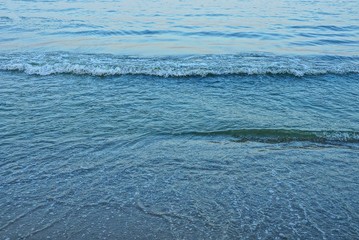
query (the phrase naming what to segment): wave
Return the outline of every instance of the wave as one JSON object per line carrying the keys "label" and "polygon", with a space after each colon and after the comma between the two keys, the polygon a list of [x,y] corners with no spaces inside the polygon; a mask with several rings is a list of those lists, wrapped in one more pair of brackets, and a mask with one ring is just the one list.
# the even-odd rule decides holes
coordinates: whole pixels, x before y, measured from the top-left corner
{"label": "wave", "polygon": [[168,57],[148,57],[122,56],[106,54],[80,54],[61,52],[53,52],[51,53],[13,53],[0,55],[0,70],[5,71],[17,71],[32,75],[42,75],[65,74],[103,76],[130,75],[146,75],[164,77],[181,77],[217,75],[288,75],[299,77],[310,75],[337,74],[335,75],[355,74],[359,74],[359,57],[327,56],[282,56],[267,54],[248,54],[226,55],[203,55]]}
{"label": "wave", "polygon": [[243,142],[249,141],[271,143],[293,142],[296,141],[304,142],[331,143],[337,142],[352,143],[359,143],[359,132],[351,131],[314,131],[298,130],[276,129],[241,129],[239,130],[232,130],[201,132],[191,132],[186,134],[197,136],[224,136],[228,137],[233,138],[234,141]]}

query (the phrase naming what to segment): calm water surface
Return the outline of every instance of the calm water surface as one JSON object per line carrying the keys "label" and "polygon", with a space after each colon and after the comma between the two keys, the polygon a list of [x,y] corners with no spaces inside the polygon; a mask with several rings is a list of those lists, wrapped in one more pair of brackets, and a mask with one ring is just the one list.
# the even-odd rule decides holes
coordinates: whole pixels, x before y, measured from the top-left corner
{"label": "calm water surface", "polygon": [[258,51],[272,52],[283,54],[319,54],[358,55],[359,41],[359,19],[358,14],[359,4],[358,0],[336,1],[318,1],[278,0],[270,2],[261,0],[248,1],[242,0],[221,1],[217,0],[201,1],[145,1],[141,0],[129,1],[61,1],[57,0],[39,1],[19,1],[0,2],[1,50],[24,51],[72,51],[89,53],[98,52],[105,53],[152,55],[187,54],[228,54]]}
{"label": "calm water surface", "polygon": [[20,1],[0,2],[0,239],[326,239],[359,239],[359,32],[358,1],[195,1]]}

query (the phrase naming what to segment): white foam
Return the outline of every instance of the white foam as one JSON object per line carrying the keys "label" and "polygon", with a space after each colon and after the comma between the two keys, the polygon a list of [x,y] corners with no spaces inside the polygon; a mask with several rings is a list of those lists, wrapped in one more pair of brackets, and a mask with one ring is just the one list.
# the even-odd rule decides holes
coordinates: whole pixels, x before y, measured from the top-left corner
{"label": "white foam", "polygon": [[268,74],[277,75],[289,75],[300,77],[307,75],[337,74],[342,75],[344,74],[359,73],[359,57],[326,57],[285,56],[249,54],[237,55],[211,55],[183,57],[149,57],[145,58],[126,56],[105,55],[99,54],[95,55],[85,54],[73,54],[63,53],[50,53],[38,54],[34,53],[18,54],[6,54],[0,57],[0,70],[7,71],[19,71],[27,74],[34,75],[70,74],[81,75],[104,76],[125,75],[149,75],[163,77],[180,77],[197,76],[220,75],[264,75]]}

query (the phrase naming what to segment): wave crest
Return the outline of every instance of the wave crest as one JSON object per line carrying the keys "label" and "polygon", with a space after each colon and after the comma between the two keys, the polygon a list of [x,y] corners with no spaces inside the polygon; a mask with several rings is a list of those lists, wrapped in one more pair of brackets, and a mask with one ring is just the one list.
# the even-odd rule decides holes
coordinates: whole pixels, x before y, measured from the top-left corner
{"label": "wave crest", "polygon": [[355,143],[359,143],[359,132],[351,131],[314,131],[298,130],[276,129],[241,129],[239,130],[226,130],[222,131],[202,132],[192,132],[187,134],[198,136],[226,136],[234,139],[234,141],[242,142],[251,141],[258,142],[277,143],[299,141],[313,142],[324,143],[336,142]]}
{"label": "wave crest", "polygon": [[175,57],[146,57],[120,56],[105,54],[81,54],[59,53],[45,53],[41,54],[29,53],[24,54],[5,54],[0,57],[0,70],[5,71],[17,71],[32,75],[42,75],[65,74],[101,76],[132,75],[146,75],[164,77],[181,77],[217,75],[288,75],[299,77],[310,75],[335,74],[339,75],[359,73],[359,57],[312,56],[281,56],[266,54],[218,55],[189,56]]}

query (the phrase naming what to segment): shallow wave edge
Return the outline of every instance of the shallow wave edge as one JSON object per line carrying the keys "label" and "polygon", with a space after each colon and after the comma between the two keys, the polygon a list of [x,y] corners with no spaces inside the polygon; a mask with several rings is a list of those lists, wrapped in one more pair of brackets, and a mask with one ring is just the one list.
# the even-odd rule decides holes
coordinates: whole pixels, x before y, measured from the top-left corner
{"label": "shallow wave edge", "polygon": [[81,54],[58,52],[53,53],[20,53],[2,54],[0,57],[0,70],[5,71],[16,71],[25,73],[31,75],[44,75],[65,74],[99,76],[136,75],[146,75],[162,77],[182,77],[220,75],[291,75],[297,77],[309,75],[338,74],[336,75],[355,74],[359,74],[359,57],[315,56],[282,56],[265,54],[211,55],[166,57],[149,57],[121,56],[106,54]]}

